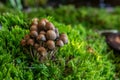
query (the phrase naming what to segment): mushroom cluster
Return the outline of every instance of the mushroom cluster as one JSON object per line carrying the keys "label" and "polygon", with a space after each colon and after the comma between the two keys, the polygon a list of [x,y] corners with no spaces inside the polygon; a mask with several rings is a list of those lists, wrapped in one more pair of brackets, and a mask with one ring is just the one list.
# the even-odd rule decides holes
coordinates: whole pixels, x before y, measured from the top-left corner
{"label": "mushroom cluster", "polygon": [[46,59],[51,59],[54,55],[55,57],[55,54],[58,48],[63,46],[68,43],[68,38],[66,34],[64,33],[59,34],[59,32],[57,28],[55,28],[53,24],[46,19],[43,19],[39,20],[38,18],[34,18],[32,21],[32,23],[30,29],[30,33],[24,36],[24,37],[21,41],[21,45],[29,50],[27,51],[30,51],[30,55],[34,58],[34,57],[40,60],[40,61]]}

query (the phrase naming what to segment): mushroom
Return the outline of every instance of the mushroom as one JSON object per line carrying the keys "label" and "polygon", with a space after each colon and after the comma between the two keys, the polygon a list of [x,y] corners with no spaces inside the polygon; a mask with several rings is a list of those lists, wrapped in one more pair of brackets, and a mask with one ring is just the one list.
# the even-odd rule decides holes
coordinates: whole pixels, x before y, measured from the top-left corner
{"label": "mushroom", "polygon": [[63,42],[65,44],[69,43],[68,42],[68,38],[66,34],[62,33],[61,35],[60,33],[60,38]]}
{"label": "mushroom", "polygon": [[38,49],[39,48],[39,44],[37,43],[35,43],[34,46],[35,49]]}
{"label": "mushroom", "polygon": [[59,32],[57,28],[55,28],[56,38],[59,38]]}
{"label": "mushroom", "polygon": [[56,33],[52,30],[48,30],[46,34],[46,38],[49,40],[55,40],[56,38]]}
{"label": "mushroom", "polygon": [[30,33],[31,37],[37,37],[38,35],[37,31],[31,31]]}
{"label": "mushroom", "polygon": [[37,40],[40,41],[46,41],[46,37],[42,34],[40,34],[37,36]]}
{"label": "mushroom", "polygon": [[34,40],[32,39],[28,39],[27,41],[27,45],[29,45],[33,46],[34,44]]}
{"label": "mushroom", "polygon": [[27,35],[25,35],[24,39],[26,40],[30,39],[30,37],[27,33]]}
{"label": "mushroom", "polygon": [[41,30],[45,30],[46,22],[47,22],[49,21],[45,19],[41,19],[43,20],[39,21],[38,25],[39,31]]}
{"label": "mushroom", "polygon": [[30,27],[30,31],[37,31],[38,29],[37,30],[37,25],[33,25]]}
{"label": "mushroom", "polygon": [[64,44],[62,40],[57,40],[56,42],[56,46],[60,47],[64,46]]}
{"label": "mushroom", "polygon": [[44,31],[40,31],[39,34],[44,34],[45,36],[46,32]]}
{"label": "mushroom", "polygon": [[43,47],[39,47],[37,50],[40,55],[40,56],[45,57],[46,57],[47,53],[46,49]]}
{"label": "mushroom", "polygon": [[66,37],[68,36],[64,33],[60,34],[61,37]]}
{"label": "mushroom", "polygon": [[62,43],[67,44],[68,42],[68,38],[66,37],[60,36],[60,39],[64,42]]}
{"label": "mushroom", "polygon": [[55,44],[54,41],[50,40],[48,40],[46,44],[48,49],[53,50],[55,48]]}
{"label": "mushroom", "polygon": [[44,18],[42,19],[41,20],[41,21],[50,22],[46,19]]}
{"label": "mushroom", "polygon": [[38,23],[39,19],[37,18],[33,18],[32,21],[32,25],[38,25]]}
{"label": "mushroom", "polygon": [[54,25],[50,22],[46,22],[45,30],[55,30],[55,29]]}
{"label": "mushroom", "polygon": [[21,45],[24,46],[26,45],[26,40],[22,39],[21,41]]}

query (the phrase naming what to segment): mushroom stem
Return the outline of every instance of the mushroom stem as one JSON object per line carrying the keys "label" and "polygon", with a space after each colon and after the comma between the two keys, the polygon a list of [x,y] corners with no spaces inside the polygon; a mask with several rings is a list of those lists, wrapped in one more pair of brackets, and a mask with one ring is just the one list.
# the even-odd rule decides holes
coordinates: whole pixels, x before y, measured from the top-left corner
{"label": "mushroom stem", "polygon": [[42,42],[42,46],[45,47],[45,42]]}
{"label": "mushroom stem", "polygon": [[42,41],[39,41],[40,46],[42,46]]}
{"label": "mushroom stem", "polygon": [[23,49],[25,52],[25,53],[29,54],[29,50],[27,48],[23,48]]}
{"label": "mushroom stem", "polygon": [[53,60],[52,59],[53,56],[54,58],[56,51],[57,53],[58,48],[56,47],[54,50],[50,51],[49,52],[49,59]]}
{"label": "mushroom stem", "polygon": [[55,57],[57,50],[58,52],[58,47],[56,47],[53,51],[51,56],[51,60],[54,55]]}
{"label": "mushroom stem", "polygon": [[38,52],[37,51],[36,56],[37,60],[39,61],[40,60],[40,56]]}
{"label": "mushroom stem", "polygon": [[34,48],[33,50],[33,56],[36,57],[37,56],[37,52]]}
{"label": "mushroom stem", "polygon": [[55,50],[51,51],[50,56],[50,60],[52,58],[54,51]]}
{"label": "mushroom stem", "polygon": [[32,59],[33,57],[33,53],[32,46],[30,46],[30,52]]}

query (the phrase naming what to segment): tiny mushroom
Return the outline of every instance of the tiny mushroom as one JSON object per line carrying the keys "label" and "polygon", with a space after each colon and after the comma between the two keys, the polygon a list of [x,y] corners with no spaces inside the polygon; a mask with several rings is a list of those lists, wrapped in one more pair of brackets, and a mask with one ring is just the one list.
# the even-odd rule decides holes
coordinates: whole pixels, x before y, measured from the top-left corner
{"label": "tiny mushroom", "polygon": [[68,43],[68,39],[67,35],[63,33],[63,34],[60,35],[60,39],[62,40],[64,44],[67,44]]}
{"label": "tiny mushroom", "polygon": [[68,36],[64,33],[60,34],[61,37],[66,37]]}
{"label": "tiny mushroom", "polygon": [[30,31],[37,31],[38,29],[37,30],[37,25],[33,25],[30,27]]}
{"label": "tiny mushroom", "polygon": [[26,40],[30,39],[30,37],[27,33],[24,38]]}
{"label": "tiny mushroom", "polygon": [[46,25],[45,30],[55,30],[55,29],[54,25],[50,22],[46,22]]}
{"label": "tiny mushroom", "polygon": [[55,47],[55,42],[51,40],[48,40],[46,44],[48,49],[53,50]]}
{"label": "tiny mushroom", "polygon": [[39,47],[37,51],[38,51],[39,54],[43,57],[45,57],[47,54],[47,52],[45,48],[43,47]]}
{"label": "tiny mushroom", "polygon": [[39,48],[39,44],[37,43],[35,43],[34,46],[35,49],[38,49]]}
{"label": "tiny mushroom", "polygon": [[57,28],[55,28],[56,37],[59,38],[59,32]]}
{"label": "tiny mushroom", "polygon": [[68,38],[66,37],[60,37],[60,39],[64,42],[62,43],[67,44],[68,42]]}
{"label": "tiny mushroom", "polygon": [[34,40],[33,39],[29,39],[28,41],[27,39],[27,45],[29,45],[33,46],[34,44]]}
{"label": "tiny mushroom", "polygon": [[40,31],[39,34],[44,34],[45,36],[46,32],[44,31]]}
{"label": "tiny mushroom", "polygon": [[57,40],[56,42],[56,46],[60,47],[64,46],[64,44],[62,40]]}
{"label": "tiny mushroom", "polygon": [[22,39],[21,41],[21,45],[24,46],[26,45],[26,40]]}
{"label": "tiny mushroom", "polygon": [[46,38],[49,40],[55,40],[56,38],[56,33],[52,30],[48,30],[46,34]]}
{"label": "tiny mushroom", "polygon": [[37,40],[40,41],[46,41],[46,39],[45,35],[41,34],[40,34],[37,36]]}
{"label": "tiny mushroom", "polygon": [[41,30],[45,30],[46,22],[49,22],[45,19],[41,19],[43,20],[39,21],[38,25],[39,31]]}
{"label": "tiny mushroom", "polygon": [[33,18],[32,21],[32,25],[38,25],[38,23],[39,19],[37,18]]}
{"label": "tiny mushroom", "polygon": [[37,31],[31,31],[30,33],[31,37],[37,37],[38,35]]}

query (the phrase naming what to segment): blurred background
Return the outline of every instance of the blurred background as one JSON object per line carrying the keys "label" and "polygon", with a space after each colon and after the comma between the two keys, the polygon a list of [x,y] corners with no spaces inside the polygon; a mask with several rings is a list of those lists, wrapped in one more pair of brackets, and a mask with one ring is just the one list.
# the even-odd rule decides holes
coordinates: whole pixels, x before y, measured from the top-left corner
{"label": "blurred background", "polygon": [[70,5],[68,4],[73,5],[76,7],[84,6],[91,7],[98,7],[102,8],[107,7],[112,7],[119,6],[120,4],[120,0],[0,0],[0,4],[1,3],[0,5],[5,5],[5,6],[14,8],[23,9],[29,8],[32,7],[48,7],[46,6],[58,7],[60,5]]}
{"label": "blurred background", "polygon": [[120,29],[119,27],[120,17],[120,0],[0,0],[0,13],[8,12],[17,13],[18,11],[22,11],[23,13],[27,14],[28,18],[39,17],[45,17],[49,16],[53,17],[56,21],[66,24],[75,25],[81,24],[86,27],[90,28],[105,29]]}
{"label": "blurred background", "polygon": [[5,6],[13,8],[24,9],[32,7],[48,7],[46,6],[58,7],[60,5],[69,5],[70,4],[75,6],[76,7],[84,6],[91,7],[98,7],[102,8],[107,7],[112,7],[119,6],[120,4],[120,0],[113,0],[115,1],[111,0],[0,0],[0,4],[1,6],[5,5]]}

